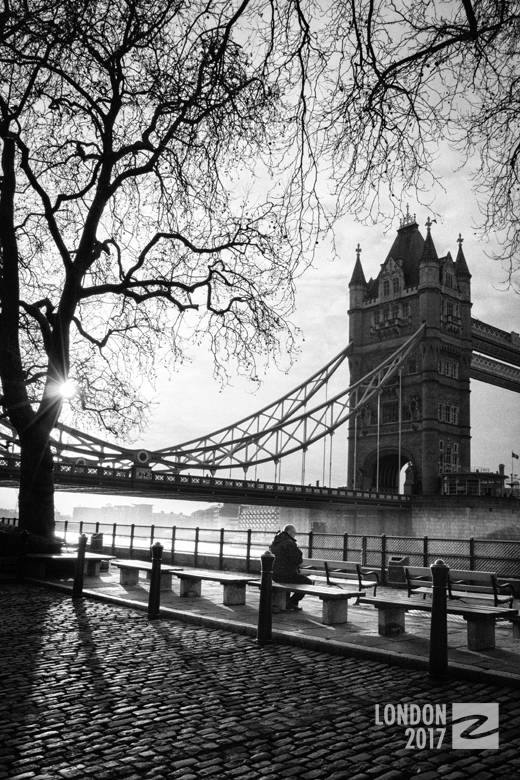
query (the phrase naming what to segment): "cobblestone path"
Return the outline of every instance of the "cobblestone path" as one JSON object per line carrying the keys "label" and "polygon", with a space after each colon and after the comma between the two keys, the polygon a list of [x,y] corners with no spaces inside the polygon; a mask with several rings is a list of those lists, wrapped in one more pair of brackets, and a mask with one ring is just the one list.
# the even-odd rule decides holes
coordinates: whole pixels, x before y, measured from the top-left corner
{"label": "cobblestone path", "polygon": [[[280,780],[287,777],[302,780],[436,780],[490,780],[494,778],[520,779],[520,692],[467,682],[435,685],[421,672],[282,646],[257,647],[250,638],[164,620],[148,621],[146,614],[94,601],[74,601],[63,595],[30,586],[2,584],[0,627],[0,780],[61,780],[65,778],[185,780]],[[500,706],[500,748],[496,750],[452,750],[449,725],[441,748],[406,749],[405,725],[376,724],[375,704],[446,704],[449,710],[452,702],[498,702]]]}

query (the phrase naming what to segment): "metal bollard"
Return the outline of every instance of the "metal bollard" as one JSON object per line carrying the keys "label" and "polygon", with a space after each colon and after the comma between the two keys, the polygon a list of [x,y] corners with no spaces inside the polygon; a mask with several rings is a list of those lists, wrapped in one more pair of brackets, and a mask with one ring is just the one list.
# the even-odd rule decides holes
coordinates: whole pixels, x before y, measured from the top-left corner
{"label": "metal bollard", "polygon": [[258,622],[258,626],[256,642],[261,647],[272,642],[272,573],[275,556],[269,551],[265,551],[261,557],[261,570],[260,593]]}
{"label": "metal bollard", "polygon": [[152,561],[152,566],[150,582],[148,609],[148,619],[158,619],[160,615],[160,598],[161,576],[161,571],[163,547],[158,541],[151,547]]}
{"label": "metal bollard", "polygon": [[79,538],[77,556],[74,579],[72,591],[72,599],[82,598],[83,592],[83,586],[85,562],[85,557],[87,541],[87,535],[81,534]]}
{"label": "metal bollard", "polygon": [[19,539],[20,543],[18,564],[17,577],[18,582],[24,582],[25,578],[26,566],[26,560],[27,548],[29,536],[29,532],[25,530],[20,532]]}
{"label": "metal bollard", "polygon": [[449,568],[442,559],[438,559],[430,567],[432,574],[432,605],[430,639],[429,676],[434,680],[442,681],[446,678],[448,671],[448,643],[447,620],[447,584]]}

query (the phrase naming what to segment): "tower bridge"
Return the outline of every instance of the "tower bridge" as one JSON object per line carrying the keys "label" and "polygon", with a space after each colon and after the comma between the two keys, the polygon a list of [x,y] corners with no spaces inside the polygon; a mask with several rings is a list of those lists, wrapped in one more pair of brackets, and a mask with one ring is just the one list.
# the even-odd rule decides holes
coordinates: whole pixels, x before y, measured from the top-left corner
{"label": "tower bridge", "polygon": [[[482,381],[520,393],[520,337],[471,317],[471,277],[459,235],[457,256],[438,256],[428,220],[424,239],[414,216],[407,213],[376,279],[365,280],[359,245],[349,288],[349,343],[340,353],[294,390],[236,423],[187,442],[159,450],[133,449],[103,440],[63,424],[57,425],[50,442],[55,456],[55,483],[61,489],[233,502],[315,506],[325,503],[406,503],[411,494],[440,494],[451,480],[476,485],[466,477],[471,473],[470,444],[470,380]],[[0,421],[0,484],[16,486],[20,467],[20,449],[16,433],[5,420]],[[348,430],[348,463],[343,486],[331,485],[334,434],[342,427]],[[296,484],[282,480],[282,463],[288,458],[300,458],[300,478]],[[308,453],[317,447],[323,448],[323,476],[319,482],[308,466]],[[330,392],[342,366],[350,369],[347,384]],[[274,468],[274,480],[259,479],[257,468],[267,464]],[[405,495],[398,492],[402,473],[406,467]],[[503,491],[504,478],[498,475],[493,490]],[[486,475],[486,491],[494,481]],[[325,460],[329,467],[328,487]]]}

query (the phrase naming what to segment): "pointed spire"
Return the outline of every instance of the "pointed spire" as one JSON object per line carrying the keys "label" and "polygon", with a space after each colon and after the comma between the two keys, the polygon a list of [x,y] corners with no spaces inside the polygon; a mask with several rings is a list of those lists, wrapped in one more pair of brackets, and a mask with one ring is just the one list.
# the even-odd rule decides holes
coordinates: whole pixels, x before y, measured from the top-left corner
{"label": "pointed spire", "polygon": [[361,284],[366,285],[366,280],[362,266],[360,258],[361,250],[359,243],[356,249],[356,261],[353,273],[349,284]]}
{"label": "pointed spire", "polygon": [[459,238],[457,239],[459,247],[455,263],[455,270],[457,276],[466,276],[471,277],[466,261],[462,247],[463,239],[459,232]]}
{"label": "pointed spire", "polygon": [[432,261],[438,263],[438,257],[436,249],[431,236],[431,228],[432,222],[437,222],[435,219],[432,221],[429,216],[426,223],[427,234],[423,248],[422,256],[420,262],[421,265]]}
{"label": "pointed spire", "polygon": [[401,229],[410,225],[416,225],[416,214],[411,215],[409,209],[409,204],[406,207],[406,215],[403,216],[400,221],[400,229]]}

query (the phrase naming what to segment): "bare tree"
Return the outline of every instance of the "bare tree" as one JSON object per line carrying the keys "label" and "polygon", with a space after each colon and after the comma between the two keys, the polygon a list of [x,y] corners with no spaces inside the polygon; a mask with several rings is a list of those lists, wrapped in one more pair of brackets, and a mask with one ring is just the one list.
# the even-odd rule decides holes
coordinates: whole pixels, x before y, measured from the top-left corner
{"label": "bare tree", "polygon": [[412,4],[399,0],[337,0],[329,5],[327,17],[317,34],[320,48],[328,62],[328,101],[322,114],[334,171],[338,209],[379,220],[389,216],[387,195],[398,209],[403,189],[421,193],[426,200],[435,176],[435,162],[440,140],[448,142],[459,154],[460,165],[468,161],[473,173],[476,195],[482,212],[481,228],[484,233],[496,232],[503,243],[503,255],[511,276],[517,268],[520,243],[520,193],[519,170],[520,137],[519,66],[520,44],[520,3],[497,0],[419,0]]}
{"label": "bare tree", "polygon": [[17,430],[21,446],[20,527],[51,539],[54,525],[51,432],[61,413],[64,385],[72,379],[77,383],[76,412],[121,436],[141,421],[147,400],[140,392],[138,377],[153,375],[155,360],[181,361],[186,341],[205,341],[214,354],[218,372],[232,361],[253,377],[258,354],[292,348],[293,279],[306,263],[322,224],[315,203],[314,157],[308,120],[312,99],[308,25],[298,3],[279,4],[254,0],[5,0],[0,20],[0,125],[2,175],[0,205],[0,372],[3,414]]}

